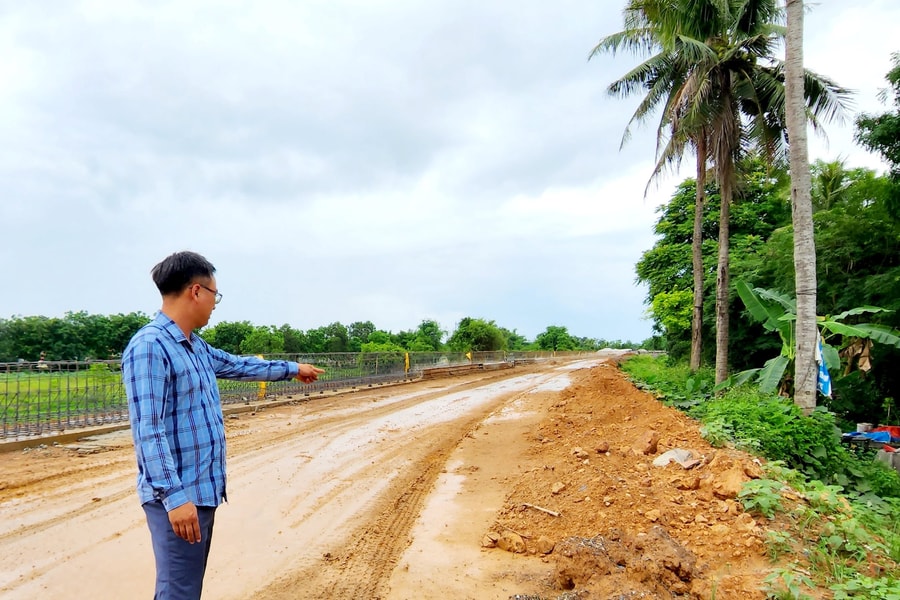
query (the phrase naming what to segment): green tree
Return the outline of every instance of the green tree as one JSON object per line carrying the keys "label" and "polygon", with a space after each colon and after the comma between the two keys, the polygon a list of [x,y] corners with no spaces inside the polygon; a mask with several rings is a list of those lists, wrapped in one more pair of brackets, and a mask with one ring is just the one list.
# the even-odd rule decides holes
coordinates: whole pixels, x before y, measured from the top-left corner
{"label": "green tree", "polygon": [[299,331],[293,328],[288,324],[284,324],[278,329],[278,333],[280,334],[283,341],[283,352],[290,354],[299,354],[304,352],[304,336],[302,331]]}
{"label": "green tree", "polygon": [[794,256],[796,299],[796,316],[794,366],[794,401],[808,416],[816,406],[817,371],[815,354],[818,341],[818,332],[816,322],[816,254],[815,250],[810,168],[808,158],[806,107],[804,101],[803,33],[804,0],[786,0],[787,25],[785,75],[785,101],[786,124],[790,140],[790,170],[791,174],[792,218],[794,230]]}
{"label": "green tree", "polygon": [[321,327],[319,328],[307,330],[302,337],[303,345],[303,353],[323,353],[327,352],[327,335],[326,328]]}
{"label": "green tree", "polygon": [[408,350],[415,340],[416,338],[416,331],[412,330],[404,330],[396,333],[391,333],[390,336],[391,342],[396,345]]}
{"label": "green tree", "polygon": [[442,345],[442,341],[445,333],[437,322],[433,320],[423,320],[417,329],[415,337],[409,347],[409,351],[439,351]]}
{"label": "green tree", "polygon": [[348,325],[348,337],[349,335],[348,346],[350,352],[360,352],[362,344],[367,342],[370,334],[375,331],[375,325],[370,321],[362,322],[358,321]]}
{"label": "green tree", "polygon": [[893,95],[894,111],[875,115],[864,113],[856,119],[856,141],[867,149],[880,154],[890,166],[890,178],[892,185],[887,201],[888,212],[894,219],[900,219],[900,52],[891,55],[893,67],[886,76],[890,88],[882,90],[880,95],[883,102],[887,102],[890,96]]}
{"label": "green tree", "polygon": [[[673,358],[683,358],[690,349],[690,338],[682,328],[668,326],[684,320],[666,322],[673,316],[671,312],[678,305],[683,312],[684,304],[672,304],[677,299],[684,300],[686,294],[692,291],[692,261],[691,254],[695,181],[689,178],[679,185],[669,202],[657,209],[659,216],[654,228],[657,240],[653,247],[645,251],[636,265],[637,280],[648,287],[647,301],[656,331],[666,334],[666,348]],[[750,156],[740,162],[741,184],[737,191],[740,197],[731,216],[732,263],[744,264],[774,231],[790,223],[787,174],[782,168],[768,166],[762,157]],[[711,186],[701,226],[704,264],[714,265],[717,253],[719,194]],[[744,350],[738,357],[739,362],[746,359],[746,344],[757,345],[760,329],[748,332],[746,324],[738,322],[733,329],[731,342]],[[704,272],[705,281],[704,314],[713,315],[716,272],[710,268]],[[706,338],[704,348],[714,348],[713,339]],[[661,295],[670,295],[666,301],[654,300]],[[705,327],[706,335],[713,331],[713,327]],[[769,350],[770,343],[764,342],[763,350]],[[739,315],[740,306],[734,309]]]}
{"label": "green tree", "polygon": [[576,342],[569,334],[566,327],[558,326],[548,326],[545,331],[537,335],[535,340],[537,345],[540,350],[549,351],[570,351],[576,349]]}
{"label": "green tree", "polygon": [[[702,214],[703,201],[700,190],[705,179],[706,152],[712,161],[721,197],[716,288],[716,381],[727,377],[729,329],[729,239],[730,210],[736,187],[736,167],[743,146],[752,142],[772,156],[784,145],[784,95],[782,66],[773,59],[783,29],[774,22],[777,12],[774,0],[631,0],[625,11],[626,30],[603,39],[591,54],[624,48],[654,55],[610,86],[611,94],[647,93],[631,121],[644,119],[661,105],[663,109],[658,131],[657,172],[670,162],[678,162],[689,144],[696,148],[698,161],[697,218]],[[807,92],[813,115],[835,110],[843,91],[826,79],[808,73]],[[695,235],[693,270],[698,271],[701,244]],[[701,280],[696,274],[693,279],[695,294]],[[699,323],[698,309],[694,308],[695,324]]]}
{"label": "green tree", "polygon": [[448,340],[449,349],[459,352],[478,351],[496,351],[505,349],[506,339],[499,327],[492,321],[487,321],[483,319],[464,317]]}
{"label": "green tree", "polygon": [[[405,353],[406,349],[391,342],[389,338],[384,341],[370,341],[362,344],[361,353],[389,353],[393,355],[399,355]],[[384,340],[380,337],[377,337],[376,340]]]}
{"label": "green tree", "polygon": [[500,327],[501,332],[504,336],[506,340],[506,348],[510,351],[524,351],[529,348],[529,343],[526,337],[520,334],[514,329],[510,331],[506,328]]}
{"label": "green tree", "polygon": [[133,313],[110,315],[109,322],[108,338],[106,344],[111,357],[120,357],[125,348],[130,340],[139,329],[151,321],[150,317],[140,312],[131,312]]}
{"label": "green tree", "polygon": [[248,336],[256,329],[249,321],[233,322],[222,321],[213,327],[204,329],[200,335],[211,345],[232,354],[241,354],[241,344],[247,336]]}
{"label": "green tree", "polygon": [[339,322],[334,322],[324,328],[325,337],[326,339],[325,344],[326,352],[349,352],[349,334],[347,328]]}
{"label": "green tree", "polygon": [[[837,183],[842,190],[828,209],[819,210],[814,216],[817,258],[817,314],[838,314],[858,306],[880,306],[893,312],[873,315],[872,322],[900,330],[900,224],[889,216],[893,184],[889,177],[877,175],[870,169],[845,169]],[[860,373],[834,380],[834,398],[824,401],[828,407],[850,422],[874,422],[885,416],[882,407],[884,398],[900,398],[900,375],[895,367],[900,359],[900,351],[885,345],[876,345],[872,351],[872,370],[868,373]],[[787,226],[774,231],[762,246],[740,258],[735,268],[739,278],[746,279],[755,287],[779,289],[793,296],[795,283],[792,263],[793,227]],[[760,365],[762,356],[755,356],[754,361],[742,366],[746,368]]]}
{"label": "green tree", "polygon": [[273,326],[257,326],[242,341],[240,346],[241,354],[263,355],[272,354],[279,354],[285,352],[285,347],[284,338],[282,332]]}
{"label": "green tree", "polygon": [[849,184],[845,162],[841,160],[826,162],[820,159],[810,166],[811,172],[811,196],[814,212],[832,209],[846,198]]}

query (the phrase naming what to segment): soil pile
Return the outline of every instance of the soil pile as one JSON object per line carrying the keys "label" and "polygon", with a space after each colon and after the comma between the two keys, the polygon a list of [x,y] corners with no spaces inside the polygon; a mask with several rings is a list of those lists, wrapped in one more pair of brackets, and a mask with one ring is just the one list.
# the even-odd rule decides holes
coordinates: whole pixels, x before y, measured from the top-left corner
{"label": "soil pile", "polygon": [[575,383],[561,393],[536,431],[529,450],[544,466],[533,468],[515,482],[504,507],[481,543],[519,553],[544,554],[556,567],[542,597],[639,598],[726,598],[739,600],[764,598],[763,580],[773,569],[765,554],[764,529],[769,524],[744,512],[736,497],[743,482],[762,475],[758,462],[744,453],[713,448],[700,436],[698,423],[634,387],[612,363],[578,372]]}

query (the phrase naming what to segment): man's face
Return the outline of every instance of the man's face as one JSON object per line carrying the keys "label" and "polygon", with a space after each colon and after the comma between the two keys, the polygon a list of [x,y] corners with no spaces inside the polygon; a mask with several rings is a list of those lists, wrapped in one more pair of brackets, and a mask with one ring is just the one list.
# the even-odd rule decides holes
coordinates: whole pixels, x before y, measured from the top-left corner
{"label": "man's face", "polygon": [[191,287],[194,297],[198,327],[203,327],[207,325],[211,316],[212,311],[215,310],[218,293],[217,283],[215,277],[211,277],[210,279],[202,282],[195,282]]}

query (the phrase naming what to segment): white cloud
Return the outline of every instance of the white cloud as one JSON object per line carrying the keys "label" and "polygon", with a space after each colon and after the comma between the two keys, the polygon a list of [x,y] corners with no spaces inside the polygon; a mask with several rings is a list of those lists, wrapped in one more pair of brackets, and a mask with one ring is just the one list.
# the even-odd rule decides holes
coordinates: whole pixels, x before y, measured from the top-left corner
{"label": "white cloud", "polygon": [[[620,4],[570,0],[549,3],[384,1],[192,0],[146,3],[133,0],[85,0],[75,3],[23,3],[7,6],[0,28],[0,191],[0,254],[6,283],[0,290],[0,316],[85,310],[98,313],[153,311],[159,302],[148,275],[150,267],[171,251],[188,248],[203,252],[216,264],[225,298],[213,318],[310,328],[338,321],[370,320],[385,330],[410,329],[429,317],[451,330],[462,316],[486,317],[532,338],[550,324],[565,325],[576,336],[642,339],[651,333],[642,304],[645,291],[634,284],[634,264],[651,243],[655,210],[687,171],[665,178],[643,198],[653,159],[653,127],[639,127],[621,152],[620,136],[636,102],[610,99],[604,87],[636,63],[628,59],[586,58],[597,39],[621,28]],[[867,0],[860,5],[821,4],[807,16],[807,65],[859,91],[858,107],[878,111],[874,96],[884,84],[899,7],[886,0]],[[852,143],[852,128],[829,127],[830,147],[813,138],[812,158],[845,156],[851,166],[881,164]]]}

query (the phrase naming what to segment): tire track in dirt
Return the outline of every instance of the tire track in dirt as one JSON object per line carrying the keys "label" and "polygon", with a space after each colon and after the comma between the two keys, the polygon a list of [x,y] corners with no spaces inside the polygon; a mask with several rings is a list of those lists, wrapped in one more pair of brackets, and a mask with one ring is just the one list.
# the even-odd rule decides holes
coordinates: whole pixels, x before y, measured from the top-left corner
{"label": "tire track in dirt", "polygon": [[358,598],[375,599],[384,597],[388,580],[400,557],[410,542],[409,534],[436,480],[445,467],[449,457],[463,439],[491,414],[524,393],[518,390],[497,397],[473,417],[444,428],[439,442],[417,451],[422,456],[404,468],[381,496],[369,519],[361,526],[344,534],[340,543],[345,550],[326,553],[316,562],[279,578],[252,596],[252,600],[308,600],[322,598]]}
{"label": "tire track in dirt", "polygon": [[68,510],[64,513],[48,518],[42,518],[37,523],[21,525],[14,529],[0,534],[0,543],[4,543],[10,539],[37,535],[62,523],[96,512],[106,512],[109,503],[118,501],[129,497],[134,493],[134,489],[126,489],[111,494],[97,500]]}
{"label": "tire track in dirt", "polygon": [[[411,528],[451,452],[479,422],[508,401],[560,375],[560,369],[550,365],[536,365],[518,369],[446,379],[304,400],[297,404],[266,407],[250,418],[227,419],[229,462],[229,504],[217,519],[216,537],[207,580],[210,597],[266,600],[333,597],[380,598],[399,557],[408,544]],[[0,517],[16,529],[0,533],[0,553],[7,557],[7,567],[0,566],[0,591],[12,598],[47,598],[90,597],[101,600],[133,596],[134,589],[152,589],[152,555],[140,508],[133,497],[133,449],[119,446],[101,454],[77,457],[67,450],[47,449],[47,456],[13,457],[36,472],[21,471],[21,479],[8,479],[14,492],[0,497]],[[9,461],[0,455],[0,471]]]}

